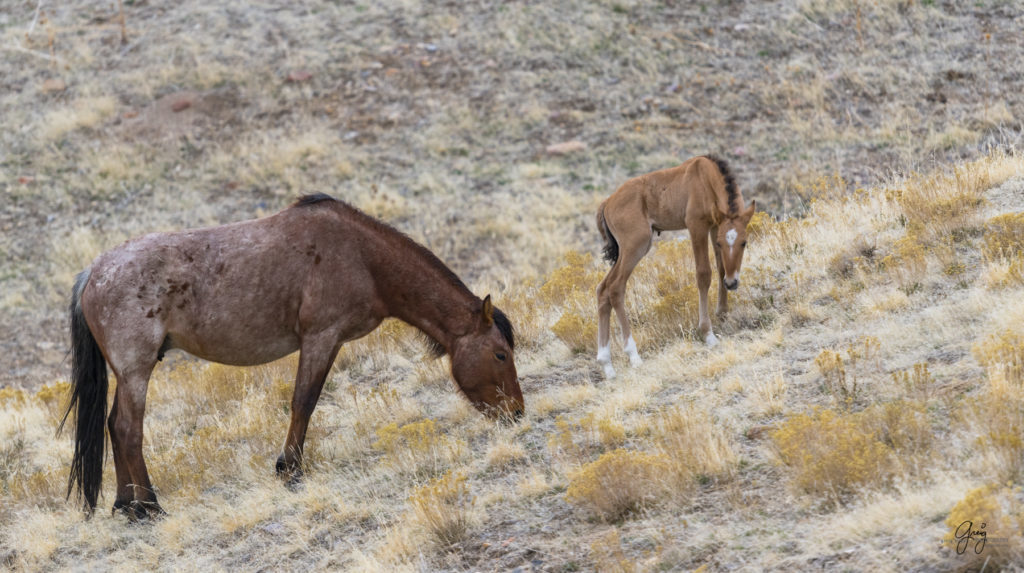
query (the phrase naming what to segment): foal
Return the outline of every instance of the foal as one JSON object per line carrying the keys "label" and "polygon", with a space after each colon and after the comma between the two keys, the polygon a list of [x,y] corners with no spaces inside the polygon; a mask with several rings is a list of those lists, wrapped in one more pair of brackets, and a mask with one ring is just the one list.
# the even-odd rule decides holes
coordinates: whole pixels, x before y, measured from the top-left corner
{"label": "foal", "polygon": [[633,366],[642,363],[632,336],[624,304],[626,284],[634,268],[650,249],[653,232],[688,229],[694,253],[699,300],[699,329],[709,347],[718,344],[709,319],[707,296],[711,275],[707,244],[710,235],[715,254],[719,277],[718,314],[727,312],[727,290],[735,290],[739,284],[739,273],[746,242],[746,227],[755,210],[755,201],[747,208],[726,162],[714,156],[698,156],[690,159],[678,166],[657,171],[630,179],[600,205],[597,214],[597,227],[605,241],[604,258],[615,264],[597,287],[599,328],[597,357],[609,379],[615,375],[610,356],[610,318],[612,307],[616,312],[621,328],[624,346]]}
{"label": "foal", "polygon": [[[110,435],[117,485],[113,509],[123,511],[133,520],[161,514],[143,456],[143,418],[151,370],[169,349],[180,349],[206,360],[241,366],[265,363],[299,350],[299,362],[291,408],[291,421],[276,471],[291,482],[299,479],[306,430],[328,373],[343,343],[366,335],[391,316],[417,327],[431,339],[437,353],[451,356],[451,374],[463,394],[486,415],[521,417],[524,406],[513,358],[514,341],[511,323],[487,296],[481,301],[433,254],[398,231],[327,195],[310,195],[271,217],[205,229],[145,235],[100,255],[76,280],[71,300],[72,376],[71,399],[63,420],[75,409],[75,447],[67,495],[77,486],[89,514],[94,511],[101,486],[106,426]],[[107,364],[118,379],[113,404],[107,417]]]}

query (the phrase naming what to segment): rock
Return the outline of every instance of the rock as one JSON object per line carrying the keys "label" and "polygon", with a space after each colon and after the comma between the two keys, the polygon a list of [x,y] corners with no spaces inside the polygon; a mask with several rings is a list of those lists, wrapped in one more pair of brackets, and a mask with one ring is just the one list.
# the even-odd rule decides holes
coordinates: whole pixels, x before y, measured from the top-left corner
{"label": "rock", "polygon": [[192,106],[192,100],[183,98],[176,101],[171,104],[171,109],[174,113],[178,113]]}
{"label": "rock", "polygon": [[576,140],[572,141],[564,142],[550,145],[546,148],[546,152],[550,155],[566,155],[587,149],[586,143]]}
{"label": "rock", "polygon": [[288,73],[286,77],[286,81],[290,83],[297,83],[304,82],[310,80],[314,75],[308,71],[304,70],[295,70]]}
{"label": "rock", "polygon": [[66,88],[66,83],[61,78],[49,78],[42,83],[40,88],[43,93],[63,92]]}

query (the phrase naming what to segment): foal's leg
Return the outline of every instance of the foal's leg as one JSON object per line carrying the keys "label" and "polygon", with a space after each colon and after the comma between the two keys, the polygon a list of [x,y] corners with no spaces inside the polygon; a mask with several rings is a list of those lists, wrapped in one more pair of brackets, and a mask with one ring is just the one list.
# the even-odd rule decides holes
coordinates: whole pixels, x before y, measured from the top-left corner
{"label": "foal's leg", "polygon": [[608,297],[619,321],[624,349],[629,356],[631,365],[636,367],[643,362],[638,353],[636,344],[631,334],[631,329],[625,306],[625,292],[628,279],[638,263],[647,253],[651,246],[652,235],[650,227],[648,226],[626,234],[620,242],[620,257],[615,268],[615,281],[607,285]]}
{"label": "foal's leg", "polygon": [[702,337],[708,346],[714,346],[719,342],[712,331],[708,308],[708,291],[711,280],[711,271],[708,253],[708,228],[691,228],[691,241],[693,249],[699,298],[699,329]]}
{"label": "foal's leg", "polygon": [[[724,280],[725,270],[722,256],[721,247],[716,240],[712,239],[712,243],[714,250],[716,259],[718,275],[718,295],[717,314],[720,316],[726,315],[728,306],[727,299],[727,291]],[[714,226],[710,231],[710,237],[717,237],[718,229]]]}
{"label": "foal's leg", "polygon": [[277,459],[276,468],[278,475],[286,479],[291,486],[301,480],[302,472],[301,466],[304,442],[310,418],[317,403],[328,373],[340,348],[336,335],[328,336],[305,338],[301,344],[299,364],[291,408],[291,420],[283,454]]}
{"label": "foal's leg", "polygon": [[115,395],[115,403],[108,421],[117,478],[117,495],[113,509],[126,511],[130,518],[138,519],[165,514],[164,510],[159,506],[142,453],[144,414],[149,377],[155,365],[155,361],[133,366],[124,372],[115,370],[118,385]]}
{"label": "foal's leg", "polygon": [[611,300],[607,293],[607,285],[612,280],[618,261],[616,263],[597,287],[598,311],[598,348],[597,359],[602,365],[607,378],[615,377],[615,371],[611,364],[610,349],[610,317],[612,310]]}

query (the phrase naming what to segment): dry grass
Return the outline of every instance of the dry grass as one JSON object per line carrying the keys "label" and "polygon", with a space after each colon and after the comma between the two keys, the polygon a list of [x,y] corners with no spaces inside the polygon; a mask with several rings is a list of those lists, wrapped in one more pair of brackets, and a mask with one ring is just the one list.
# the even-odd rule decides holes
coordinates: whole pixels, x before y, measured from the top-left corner
{"label": "dry grass", "polygon": [[[1021,12],[1013,3],[985,2],[968,10],[950,2],[784,0],[776,2],[432,3],[257,5],[126,3],[126,45],[114,9],[92,3],[12,4],[0,14],[0,269],[0,564],[20,570],[113,569],[310,569],[374,571],[577,570],[958,570],[985,562],[955,552],[949,533],[966,518],[989,524],[988,566],[1018,567],[1019,538],[1024,394],[1022,341],[1024,164],[1019,155],[1024,96],[1017,37]],[[171,353],[158,368],[150,386],[144,451],[168,518],[151,525],[135,526],[101,511],[88,522],[63,498],[71,441],[53,436],[66,388],[64,307],[71,278],[99,252],[140,233],[222,223],[271,214],[303,192],[329,191],[394,224],[433,250],[480,295],[490,292],[518,329],[517,362],[529,413],[511,427],[486,422],[453,389],[445,360],[429,361],[415,331],[394,320],[342,349],[311,423],[304,487],[292,492],[274,478],[273,464],[285,436],[295,357],[255,369],[207,365]],[[724,342],[711,351],[697,340],[692,250],[685,233],[663,233],[635,272],[626,298],[645,365],[631,370],[615,345],[619,379],[605,382],[594,362],[596,285],[605,272],[593,219],[597,204],[627,178],[711,151],[733,163],[746,198],[758,201],[740,290],[730,294],[730,314],[712,319]],[[548,155],[546,146],[576,139],[587,146],[566,156]],[[108,458],[101,504],[112,503],[113,467]]]}

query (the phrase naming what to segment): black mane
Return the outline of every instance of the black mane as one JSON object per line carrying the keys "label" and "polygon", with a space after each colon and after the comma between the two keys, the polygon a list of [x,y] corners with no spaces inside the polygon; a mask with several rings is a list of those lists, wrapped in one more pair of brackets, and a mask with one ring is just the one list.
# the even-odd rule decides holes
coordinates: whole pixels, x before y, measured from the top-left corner
{"label": "black mane", "polygon": [[314,194],[308,194],[302,196],[292,204],[292,207],[298,207],[317,204],[325,201],[340,202],[325,193],[316,193]]}
{"label": "black mane", "polygon": [[738,194],[735,183],[734,177],[727,162],[723,159],[713,154],[705,155],[705,157],[715,163],[724,180],[726,190],[729,209],[729,214],[736,214],[738,211],[737,198]]}

